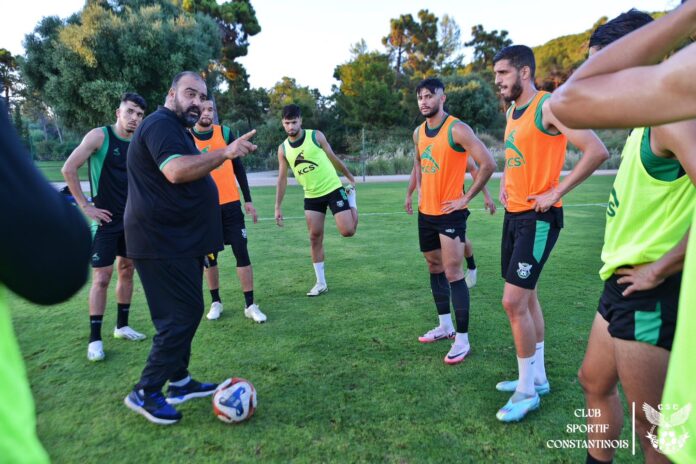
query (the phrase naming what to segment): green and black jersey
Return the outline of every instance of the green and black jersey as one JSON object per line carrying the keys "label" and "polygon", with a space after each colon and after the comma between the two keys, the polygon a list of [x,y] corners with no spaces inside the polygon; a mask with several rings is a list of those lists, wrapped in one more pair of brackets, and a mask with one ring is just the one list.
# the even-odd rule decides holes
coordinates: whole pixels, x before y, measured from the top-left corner
{"label": "green and black jersey", "polygon": [[109,125],[101,128],[104,133],[104,140],[100,149],[89,158],[89,171],[90,189],[93,203],[97,208],[109,210],[112,214],[112,219],[122,219],[127,197],[128,186],[126,164],[127,156],[130,140],[120,138]]}

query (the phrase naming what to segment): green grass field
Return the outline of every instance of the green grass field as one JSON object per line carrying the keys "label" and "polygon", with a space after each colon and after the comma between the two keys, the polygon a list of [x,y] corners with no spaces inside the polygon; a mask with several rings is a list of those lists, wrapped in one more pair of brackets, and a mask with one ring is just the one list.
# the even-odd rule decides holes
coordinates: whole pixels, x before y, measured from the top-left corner
{"label": "green grass field", "polygon": [[[61,173],[61,169],[65,161],[36,161],[34,164],[44,175],[50,182],[64,182],[64,179]],[[87,162],[78,171],[78,173],[80,180],[84,181],[88,180]]]}
{"label": "green grass field", "polygon": [[[584,461],[585,449],[549,449],[547,440],[585,439],[584,433],[569,433],[568,425],[585,423],[573,413],[585,404],[576,377],[602,286],[597,274],[603,237],[604,207],[613,179],[595,176],[566,197],[566,226],[540,280],[539,295],[546,317],[546,358],[552,393],[542,399],[542,407],[521,423],[506,425],[496,421],[495,413],[508,397],[493,388],[498,381],[516,376],[517,368],[509,324],[500,303],[504,283],[499,276],[499,244],[503,215],[485,215],[481,197],[475,199],[468,225],[479,269],[479,284],[471,291],[471,355],[462,365],[448,366],[442,362],[450,343],[419,344],[417,337],[437,324],[426,265],[418,249],[416,218],[402,212],[405,183],[358,185],[359,230],[355,238],[341,238],[327,217],[326,270],[330,293],[311,300],[304,293],[315,283],[299,187],[291,187],[284,202],[285,228],[278,228],[273,221],[274,188],[254,188],[252,193],[263,221],[247,225],[256,283],[255,297],[270,320],[258,326],[242,316],[243,301],[229,248],[221,257],[223,317],[214,323],[203,319],[193,346],[191,373],[200,380],[220,381],[234,375],[252,380],[258,392],[259,408],[250,422],[227,426],[213,416],[209,399],[191,401],[179,407],[185,418],[173,427],[157,427],[125,408],[121,402],[140,375],[151,343],[115,340],[109,336],[117,315],[111,292],[104,327],[106,362],[91,364],[85,359],[88,333],[87,286],[69,302],[52,308],[36,307],[13,297],[10,303],[36,401],[39,436],[55,462],[309,462],[377,462],[410,463],[434,462],[575,463]],[[137,283],[132,307],[131,326],[152,336],[153,332],[141,286]],[[642,462],[627,449],[618,452],[616,462]],[[631,440],[630,417],[627,411],[623,438]],[[491,182],[492,191],[497,192],[497,181]]]}

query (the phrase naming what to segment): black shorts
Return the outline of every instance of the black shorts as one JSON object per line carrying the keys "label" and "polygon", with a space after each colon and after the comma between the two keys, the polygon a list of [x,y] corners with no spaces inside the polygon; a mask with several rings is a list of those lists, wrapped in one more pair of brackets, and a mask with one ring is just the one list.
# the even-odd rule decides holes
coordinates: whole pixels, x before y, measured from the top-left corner
{"label": "black shorts", "polygon": [[340,212],[350,210],[347,194],[344,188],[341,187],[325,195],[314,198],[304,198],[304,207],[305,211],[314,211],[326,214],[327,205],[331,210],[332,214],[335,215]]}
{"label": "black shorts", "polygon": [[108,223],[104,223],[99,226],[93,225],[96,229],[93,236],[91,255],[91,264],[93,268],[100,268],[114,265],[116,256],[127,257],[124,227],[123,219],[121,218]]}
{"label": "black shorts", "polygon": [[678,273],[669,277],[660,285],[653,289],[644,291],[637,291],[626,297],[622,296],[622,292],[627,288],[628,284],[618,284],[617,280],[621,277],[614,274],[606,281],[598,306],[598,311],[609,324],[608,331],[612,337],[625,340],[638,341],[671,350],[675,331],[682,274]]}
{"label": "black shorts", "polygon": [[[223,240],[225,245],[231,245],[233,252],[237,262],[237,267],[245,267],[251,264],[248,252],[247,241],[247,232],[245,226],[244,215],[241,208],[241,201],[235,201],[233,202],[224,204],[220,207],[222,219]],[[212,267],[217,266],[217,259],[218,253],[212,253],[206,256],[205,263],[205,267]]]}
{"label": "black shorts", "polygon": [[453,239],[459,237],[461,242],[465,243],[466,226],[466,222],[470,213],[468,209],[454,211],[452,213],[441,215],[429,215],[418,212],[418,219],[419,242],[421,252],[427,252],[439,249],[441,248],[440,239],[439,235],[444,235]]}
{"label": "black shorts", "polygon": [[527,289],[534,289],[542,272],[543,267],[551,252],[557,240],[563,225],[563,215],[562,208],[552,208],[544,213],[537,213],[533,211],[528,211],[520,213],[505,213],[501,245],[501,273],[506,282]]}

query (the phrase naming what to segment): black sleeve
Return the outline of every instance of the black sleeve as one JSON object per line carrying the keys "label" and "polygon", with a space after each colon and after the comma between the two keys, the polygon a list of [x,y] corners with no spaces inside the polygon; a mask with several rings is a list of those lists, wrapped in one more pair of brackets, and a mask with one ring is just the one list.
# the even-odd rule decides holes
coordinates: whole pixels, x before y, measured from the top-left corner
{"label": "black sleeve", "polygon": [[244,198],[245,203],[252,202],[246,171],[240,158],[234,158],[232,161],[235,175]]}
{"label": "black sleeve", "polygon": [[80,211],[52,187],[31,163],[29,155],[21,145],[8,119],[6,106],[0,101],[0,213],[3,219],[0,229],[0,283],[19,295],[37,304],[55,304],[65,300],[79,290],[86,281],[91,243],[91,236],[86,222]]}
{"label": "black sleeve", "polygon": [[[232,160],[235,176],[242,192],[245,203],[252,202],[248,181],[245,169],[241,160],[241,158],[236,158]],[[235,140],[231,129],[227,128],[228,135],[225,141],[228,145]]]}

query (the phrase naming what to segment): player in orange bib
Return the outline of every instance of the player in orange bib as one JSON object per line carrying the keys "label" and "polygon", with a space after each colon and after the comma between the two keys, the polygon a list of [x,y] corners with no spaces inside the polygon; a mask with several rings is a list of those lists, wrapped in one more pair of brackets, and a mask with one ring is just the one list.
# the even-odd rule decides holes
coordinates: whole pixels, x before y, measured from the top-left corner
{"label": "player in orange bib", "polygon": [[[240,188],[245,202],[244,207],[247,213],[251,215],[254,223],[258,220],[252,201],[246,173],[240,158],[226,161],[210,173],[217,187],[222,220],[224,243],[231,246],[237,265],[236,269],[245,299],[245,316],[258,323],[266,322],[267,317],[254,301],[253,282],[253,271],[247,248],[247,233],[241,205]],[[214,106],[210,99],[201,103],[201,116],[192,131],[197,148],[203,153],[225,147],[234,140],[229,127],[213,124]],[[219,293],[219,273],[217,265],[217,252],[207,256],[206,277],[213,302],[207,316],[207,320],[217,320],[224,309]]]}
{"label": "player in orange bib", "polygon": [[[503,98],[512,105],[508,111],[505,135],[505,167],[500,189],[500,201],[506,209],[501,246],[502,277],[506,280],[502,302],[510,322],[516,349],[519,373],[518,380],[499,382],[496,387],[500,391],[513,393],[508,402],[497,412],[497,418],[504,422],[519,421],[530,411],[539,407],[539,396],[551,391],[544,367],[544,321],[537,293],[537,281],[563,226],[563,218],[561,197],[585,179],[608,158],[608,151],[591,130],[571,130],[560,123],[550,110],[548,101],[550,93],[536,90],[534,82],[535,60],[532,50],[522,44],[503,48],[494,58],[495,81]],[[559,182],[568,140],[582,152],[583,156],[571,173]]]}
{"label": "player in orange bib", "polygon": [[[414,132],[413,137],[416,149],[414,167],[419,198],[418,210],[419,243],[429,268],[431,288],[439,318],[439,325],[418,338],[420,342],[427,343],[448,339],[454,339],[451,349],[444,359],[446,364],[456,364],[462,362],[470,351],[468,335],[469,315],[469,293],[462,268],[465,245],[466,220],[469,213],[467,207],[472,198],[482,189],[495,169],[493,157],[469,126],[444,111],[444,104],[446,100],[444,84],[438,79],[431,78],[423,81],[415,88],[420,112],[427,119]],[[480,167],[473,184],[467,193],[463,193],[467,163],[470,154]],[[450,316],[450,299],[454,308],[456,324],[456,334]]]}

